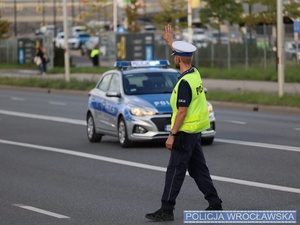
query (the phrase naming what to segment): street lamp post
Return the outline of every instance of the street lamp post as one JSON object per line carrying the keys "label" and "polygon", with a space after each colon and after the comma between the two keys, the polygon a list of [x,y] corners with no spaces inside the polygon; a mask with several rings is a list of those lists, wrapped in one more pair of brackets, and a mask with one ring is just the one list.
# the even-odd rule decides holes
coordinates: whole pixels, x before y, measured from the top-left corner
{"label": "street lamp post", "polygon": [[116,32],[117,30],[117,0],[114,0],[113,3],[113,31]]}
{"label": "street lamp post", "polygon": [[72,0],[72,25],[74,25],[75,17],[75,13],[74,4],[74,0]]}
{"label": "street lamp post", "polygon": [[45,24],[45,11],[44,4],[44,0],[42,0],[42,9],[43,23],[42,21],[44,27]]}
{"label": "street lamp post", "polygon": [[277,54],[278,74],[278,93],[279,97],[282,97],[284,94],[284,64],[283,38],[283,15],[282,17],[283,9],[283,4],[282,0],[277,0]]}
{"label": "street lamp post", "polygon": [[56,0],[53,0],[53,18],[54,32],[54,36],[55,38],[57,34],[56,29]]}
{"label": "street lamp post", "polygon": [[192,0],[189,0],[188,2],[187,9],[188,19],[187,17],[188,23],[188,34],[189,34],[188,38],[188,42],[191,43],[193,42],[192,35],[193,37],[192,32],[193,34],[192,27],[192,7],[191,3],[192,5]]}
{"label": "street lamp post", "polygon": [[70,71],[69,54],[68,37],[68,32],[67,15],[67,7],[66,0],[63,0],[63,19],[64,37],[64,53],[65,71],[65,79],[68,83],[70,80]]}
{"label": "street lamp post", "polygon": [[16,38],[17,36],[17,11],[16,0],[14,0],[14,34]]}

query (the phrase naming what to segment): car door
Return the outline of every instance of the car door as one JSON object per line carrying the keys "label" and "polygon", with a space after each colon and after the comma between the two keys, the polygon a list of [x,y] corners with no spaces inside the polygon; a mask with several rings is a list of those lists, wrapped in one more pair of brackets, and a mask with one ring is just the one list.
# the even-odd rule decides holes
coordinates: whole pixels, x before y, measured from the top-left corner
{"label": "car door", "polygon": [[120,105],[120,97],[116,96],[120,94],[120,79],[119,75],[117,73],[113,74],[112,73],[112,78],[111,78],[109,86],[104,99],[103,106],[104,107],[103,112],[103,117],[105,125],[105,128],[108,132],[117,133],[118,113]]}
{"label": "car door", "polygon": [[94,106],[95,109],[94,112],[96,130],[100,132],[103,130],[105,130],[106,125],[104,112],[103,112],[105,108],[105,99],[106,91],[108,90],[112,74],[104,74],[101,79],[94,92],[93,91],[93,96],[91,96],[91,101]]}

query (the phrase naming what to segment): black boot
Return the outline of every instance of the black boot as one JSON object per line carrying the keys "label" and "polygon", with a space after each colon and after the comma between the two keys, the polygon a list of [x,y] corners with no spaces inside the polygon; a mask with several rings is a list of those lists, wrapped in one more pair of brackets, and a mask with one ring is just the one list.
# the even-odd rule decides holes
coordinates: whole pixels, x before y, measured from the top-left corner
{"label": "black boot", "polygon": [[204,210],[223,210],[221,202],[220,204],[210,205]]}
{"label": "black boot", "polygon": [[174,217],[173,210],[168,210],[160,209],[156,211],[157,212],[147,214],[144,216],[148,219],[154,221],[173,221],[174,219]]}

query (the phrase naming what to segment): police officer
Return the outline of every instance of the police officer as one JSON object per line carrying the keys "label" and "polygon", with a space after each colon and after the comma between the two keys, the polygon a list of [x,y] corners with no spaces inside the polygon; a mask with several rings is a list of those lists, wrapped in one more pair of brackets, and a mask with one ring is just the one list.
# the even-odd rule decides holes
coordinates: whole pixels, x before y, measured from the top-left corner
{"label": "police officer", "polygon": [[170,99],[170,103],[172,108],[171,129],[170,133],[166,141],[166,148],[171,151],[170,159],[166,174],[164,191],[161,200],[161,208],[153,213],[146,214],[146,218],[155,221],[174,221],[174,216],[173,211],[176,203],[176,199],[183,183],[187,170],[196,183],[199,189],[204,195],[209,204],[206,210],[222,210],[222,202],[217,193],[210,176],[209,170],[206,164],[201,145],[201,132],[209,128],[210,124],[205,94],[203,89],[203,85],[199,71],[192,64],[192,55],[196,50],[196,46],[183,41],[177,41],[173,42],[173,29],[169,24],[165,29],[163,36],[168,45],[172,48],[176,67],[179,69],[181,74],[177,83],[174,88]]}
{"label": "police officer", "polygon": [[99,46],[97,43],[97,46],[96,44],[90,54],[90,56],[92,60],[93,66],[99,66],[99,56],[100,52],[99,50]]}

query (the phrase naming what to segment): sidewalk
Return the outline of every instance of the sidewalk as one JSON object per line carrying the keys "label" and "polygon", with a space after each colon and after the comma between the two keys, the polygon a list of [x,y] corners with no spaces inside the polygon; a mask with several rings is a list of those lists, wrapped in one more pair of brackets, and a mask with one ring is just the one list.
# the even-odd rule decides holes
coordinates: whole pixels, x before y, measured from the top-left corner
{"label": "sidewalk", "polygon": [[[278,82],[254,81],[227,80],[223,79],[203,79],[205,87],[209,90],[217,90],[243,92],[251,92],[270,93],[274,93],[274,94],[278,93]],[[41,75],[37,75],[37,71],[33,70],[0,70],[0,76],[13,77],[20,77],[24,78],[28,77],[37,77],[45,79],[65,79],[65,74],[58,74],[42,76]],[[300,95],[300,83],[284,83],[284,93]],[[70,78],[75,78],[81,80],[92,80],[97,82],[101,75],[102,74],[70,74]]]}

